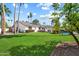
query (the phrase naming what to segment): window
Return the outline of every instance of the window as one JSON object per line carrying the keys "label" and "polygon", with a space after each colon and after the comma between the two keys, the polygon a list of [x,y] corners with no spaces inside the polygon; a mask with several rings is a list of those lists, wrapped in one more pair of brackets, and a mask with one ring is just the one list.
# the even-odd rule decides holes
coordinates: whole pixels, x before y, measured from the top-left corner
{"label": "window", "polygon": [[29,30],[32,30],[32,28],[33,27],[29,26]]}

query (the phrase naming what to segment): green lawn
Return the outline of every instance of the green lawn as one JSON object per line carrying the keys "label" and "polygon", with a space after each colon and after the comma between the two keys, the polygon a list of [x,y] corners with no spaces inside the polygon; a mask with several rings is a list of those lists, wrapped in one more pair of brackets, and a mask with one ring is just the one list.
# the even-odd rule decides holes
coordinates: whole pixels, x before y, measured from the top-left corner
{"label": "green lawn", "polygon": [[[71,41],[70,42],[74,41],[73,37],[70,35],[63,36],[59,34],[55,34],[43,33],[39,32],[37,33],[27,33],[14,35],[10,35],[0,36],[0,55],[9,55],[8,51],[9,52],[8,50],[12,48],[12,47],[21,46],[26,46],[30,47],[34,45],[43,45],[48,41],[52,41],[55,40],[53,41],[57,40],[55,41],[60,40],[63,42],[69,41],[67,42]],[[39,54],[38,53],[38,55],[39,55]],[[42,54],[41,53],[41,55],[42,55]]]}

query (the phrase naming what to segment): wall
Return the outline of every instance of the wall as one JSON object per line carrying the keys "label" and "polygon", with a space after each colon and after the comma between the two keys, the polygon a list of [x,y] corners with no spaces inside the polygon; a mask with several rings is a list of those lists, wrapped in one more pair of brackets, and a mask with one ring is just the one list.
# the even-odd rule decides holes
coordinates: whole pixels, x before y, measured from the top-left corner
{"label": "wall", "polygon": [[[10,30],[8,29],[10,28],[6,28],[6,31]],[[1,32],[1,27],[0,29],[0,34]]]}
{"label": "wall", "polygon": [[32,30],[34,30],[34,32],[38,32],[39,28],[40,27],[32,27]]}
{"label": "wall", "polygon": [[35,32],[38,32],[39,28],[40,27],[36,27],[35,30]]}

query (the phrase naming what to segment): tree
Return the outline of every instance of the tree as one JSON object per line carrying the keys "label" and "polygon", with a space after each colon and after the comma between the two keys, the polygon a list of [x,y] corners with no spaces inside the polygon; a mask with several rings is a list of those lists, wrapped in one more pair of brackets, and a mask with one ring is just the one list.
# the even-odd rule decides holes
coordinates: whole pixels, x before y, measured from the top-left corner
{"label": "tree", "polygon": [[30,22],[32,22],[32,13],[30,12],[29,14]]}
{"label": "tree", "polygon": [[52,6],[54,8],[54,12],[56,10],[58,10],[59,6],[59,4],[57,3],[53,3]]}
{"label": "tree", "polygon": [[79,26],[78,28],[77,23],[79,23],[79,4],[75,3],[66,3],[65,5],[64,3],[63,10],[62,8],[63,13],[65,16],[68,26],[68,30],[75,40],[77,43],[79,47],[79,42],[77,38],[73,33],[73,29],[72,31],[74,25],[75,29],[76,27],[75,31],[76,29],[79,34]]}
{"label": "tree", "polygon": [[2,2],[2,29],[1,33],[4,34],[5,32],[5,13],[4,4]]}
{"label": "tree", "polygon": [[6,27],[5,29],[6,25],[6,23],[5,20],[6,22],[5,15],[5,14],[9,16],[11,12],[9,9],[10,8],[5,7],[7,6],[3,4],[5,3],[0,3],[0,10],[1,22],[2,26],[1,24],[2,29],[1,34],[4,34],[5,32]]}
{"label": "tree", "polygon": [[36,19],[32,21],[32,23],[37,25],[38,23],[39,25],[39,20]]}
{"label": "tree", "polygon": [[[10,16],[11,12],[9,8],[4,4],[5,14],[8,16]],[[0,17],[2,14],[2,10],[3,12],[2,7],[2,3],[0,3]]]}
{"label": "tree", "polygon": [[59,33],[59,29],[60,31],[59,27],[60,29],[59,19],[57,18],[54,19],[54,24],[53,29],[54,33]]}
{"label": "tree", "polygon": [[[72,4],[74,3],[67,4],[67,2],[64,6],[63,11],[65,15],[68,20],[67,20],[70,24],[75,26],[77,30],[79,30],[77,26],[76,27],[76,23],[78,20],[76,19],[79,19],[78,15],[77,14],[79,10],[78,7],[79,9],[79,4],[76,3]],[[76,22],[74,22],[75,20]],[[72,22],[73,22],[73,23],[72,24]]]}
{"label": "tree", "polygon": [[[78,22],[79,24],[79,4],[77,3],[66,3],[62,6],[64,7],[56,8],[54,9],[61,9],[62,12],[60,13],[63,15],[65,15],[67,25],[66,26],[66,30],[69,31],[69,32],[73,37],[77,43],[79,47],[79,42],[77,37],[73,34],[73,30],[77,31],[79,34],[79,29],[78,24],[79,26]],[[54,4],[53,8],[54,7],[56,7],[54,6],[58,7],[58,5]]]}
{"label": "tree", "polygon": [[28,14],[27,19],[28,17],[28,21],[29,23],[29,18],[30,18]]}
{"label": "tree", "polygon": [[17,32],[19,32],[19,23],[20,13],[21,7],[23,4],[24,3],[20,3],[19,6],[18,18],[18,23],[17,28]]}
{"label": "tree", "polygon": [[16,3],[13,5],[15,5],[14,8],[14,34],[16,34]]}
{"label": "tree", "polygon": [[54,13],[53,11],[52,16],[54,16],[52,19],[53,23],[54,21],[53,32],[55,33],[59,33],[60,24],[59,23],[59,14],[55,11],[58,11],[59,7],[59,4],[57,3],[53,3],[52,6],[54,9]]}

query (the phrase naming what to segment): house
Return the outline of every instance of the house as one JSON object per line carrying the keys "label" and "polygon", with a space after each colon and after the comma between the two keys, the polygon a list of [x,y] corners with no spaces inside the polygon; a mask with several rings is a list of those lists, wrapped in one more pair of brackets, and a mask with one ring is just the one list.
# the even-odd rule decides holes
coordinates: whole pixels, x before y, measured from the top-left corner
{"label": "house", "polygon": [[[19,23],[19,32],[50,32],[48,31],[52,32],[52,27],[50,26],[46,26],[38,24],[36,25],[28,22],[20,21],[18,22],[20,23],[16,22],[16,30],[17,32],[18,25]],[[13,33],[14,31],[13,32],[14,29],[14,25],[12,28]]]}
{"label": "house", "polygon": [[[5,28],[7,29],[4,31],[8,32],[9,30],[9,28]],[[0,28],[0,35],[1,33],[1,26]]]}

